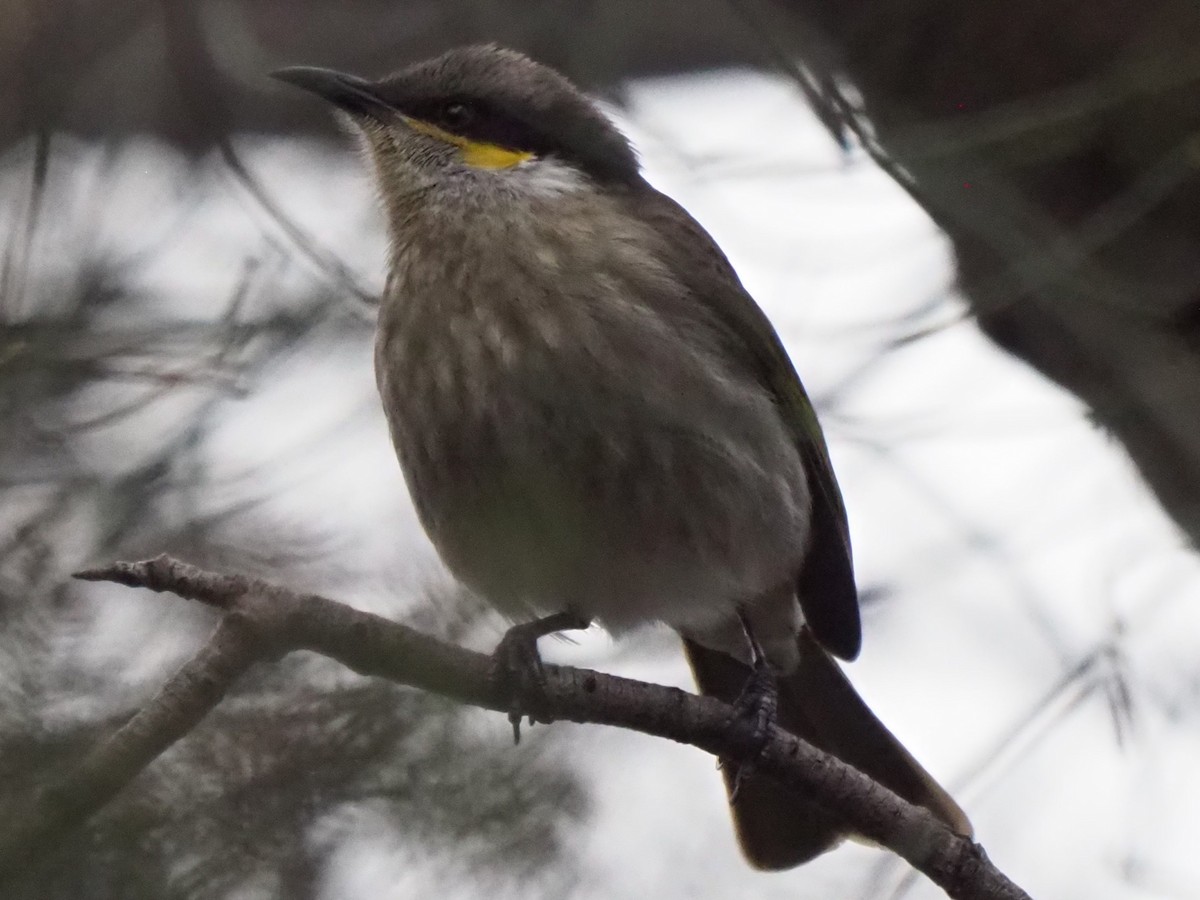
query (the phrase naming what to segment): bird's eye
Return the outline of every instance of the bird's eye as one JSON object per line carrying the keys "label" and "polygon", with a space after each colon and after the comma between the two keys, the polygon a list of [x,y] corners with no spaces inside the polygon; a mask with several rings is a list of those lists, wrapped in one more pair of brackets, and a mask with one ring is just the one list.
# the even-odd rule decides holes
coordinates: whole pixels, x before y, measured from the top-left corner
{"label": "bird's eye", "polygon": [[440,118],[445,125],[452,128],[460,128],[468,124],[473,118],[473,112],[466,104],[459,102],[451,102],[442,106]]}

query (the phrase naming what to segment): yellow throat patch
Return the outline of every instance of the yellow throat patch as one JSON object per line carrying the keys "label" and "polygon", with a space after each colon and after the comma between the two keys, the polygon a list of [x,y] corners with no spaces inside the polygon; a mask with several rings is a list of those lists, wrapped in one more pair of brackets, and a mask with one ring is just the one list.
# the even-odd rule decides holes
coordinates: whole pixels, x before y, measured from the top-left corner
{"label": "yellow throat patch", "polygon": [[527,151],[514,150],[487,142],[477,141],[455,134],[430,123],[404,116],[405,123],[415,131],[453,145],[459,148],[464,162],[471,167],[485,169],[503,169],[512,167],[533,158],[534,154]]}

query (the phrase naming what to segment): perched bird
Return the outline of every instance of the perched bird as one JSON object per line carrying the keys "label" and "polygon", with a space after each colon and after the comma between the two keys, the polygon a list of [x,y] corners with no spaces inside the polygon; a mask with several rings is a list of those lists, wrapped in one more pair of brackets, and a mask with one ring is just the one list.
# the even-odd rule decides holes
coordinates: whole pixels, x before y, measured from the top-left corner
{"label": "perched bird", "polygon": [[[875,717],[829,655],[851,660],[860,652],[860,622],[845,510],[815,412],[775,331],[710,236],[679,205],[647,184],[628,140],[583,93],[555,71],[500,46],[459,48],[375,82],[314,67],[285,69],[275,75],[331,101],[352,123],[374,170],[391,240],[390,272],[379,316],[375,358],[377,381],[395,447],[420,520],[451,573],[516,622],[502,646],[535,654],[537,636],[596,620],[615,633],[659,621],[678,631],[702,692],[734,703],[751,677],[755,645],[777,680],[779,725],[850,763],[965,834],[971,829],[961,809]],[[837,816],[753,771],[737,785],[727,771],[739,841],[750,863],[762,869],[790,868],[832,847],[849,831]]]}

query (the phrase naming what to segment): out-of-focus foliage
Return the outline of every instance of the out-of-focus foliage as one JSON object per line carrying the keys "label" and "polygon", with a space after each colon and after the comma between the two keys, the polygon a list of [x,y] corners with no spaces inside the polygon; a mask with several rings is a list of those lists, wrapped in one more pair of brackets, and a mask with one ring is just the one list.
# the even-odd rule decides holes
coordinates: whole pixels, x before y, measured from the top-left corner
{"label": "out-of-focus foliage", "polygon": [[528,51],[593,88],[609,88],[629,76],[659,74],[763,60],[757,37],[742,27],[724,0],[696,0],[685,7],[663,0],[510,3],[482,0],[214,0],[6,0],[0,24],[0,122],[0,149],[42,125],[84,135],[155,133],[193,150],[205,150],[219,134],[235,131],[332,130],[327,115],[264,77],[270,70],[293,64],[325,65],[376,75],[457,44],[492,40]]}
{"label": "out-of-focus foliage", "polygon": [[[376,573],[348,571],[340,536],[317,518],[286,517],[271,506],[284,489],[249,468],[233,475],[220,447],[257,444],[296,415],[280,408],[232,427],[228,419],[298,362],[349,353],[369,360],[371,322],[359,299],[296,270],[270,230],[239,244],[220,235],[223,221],[204,206],[222,193],[221,164],[191,164],[150,148],[130,152],[164,177],[185,179],[156,212],[157,197],[133,197],[148,169],[115,146],[109,151],[53,141],[10,150],[0,177],[6,246],[0,331],[0,472],[0,671],[0,804],[51,780],[123,721],[212,626],[211,613],[168,598],[77,591],[68,574],[85,562],[171,552],[187,559],[301,584],[349,589]],[[395,831],[412,847],[455,847],[458,866],[497,880],[540,878],[565,890],[571,874],[560,863],[559,827],[586,809],[572,773],[541,751],[537,731],[515,752],[501,729],[481,728],[481,716],[426,695],[350,675],[323,661],[301,656],[256,672],[197,729],[19,883],[6,885],[6,898],[222,898],[252,889],[266,896],[317,897],[323,863],[369,812],[376,831]],[[385,602],[424,628],[461,642],[477,632],[483,611],[473,598],[443,590],[414,595],[399,588]],[[211,279],[193,257],[215,239],[223,251],[206,262],[224,268]],[[264,469],[286,477],[293,459],[270,459]],[[357,396],[340,425],[369,413]],[[179,251],[179,266],[161,263]]]}

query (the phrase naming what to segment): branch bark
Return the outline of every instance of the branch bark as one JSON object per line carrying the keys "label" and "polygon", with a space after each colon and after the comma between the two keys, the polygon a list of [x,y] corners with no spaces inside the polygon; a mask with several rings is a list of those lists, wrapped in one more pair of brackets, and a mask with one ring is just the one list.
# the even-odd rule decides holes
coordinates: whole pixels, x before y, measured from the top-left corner
{"label": "branch bark", "polygon": [[[232,683],[251,666],[305,648],[324,655],[363,675],[380,677],[487,709],[506,711],[506,698],[491,674],[491,657],[449,644],[408,627],[316,595],[297,593],[264,581],[209,572],[165,556],[142,562],[123,562],[78,573],[76,577],[168,592],[207,604],[223,613],[211,639],[142,710],[56,783],[27,798],[0,826],[0,884],[20,874],[133,780],[137,774],[196,725],[220,701]],[[900,855],[954,897],[964,900],[1028,900],[1028,895],[993,866],[977,843],[951,832],[925,810],[907,803],[860,772],[779,729],[772,727],[765,746],[760,749],[746,732],[730,726],[732,709],[719,701],[675,689],[573,668],[547,665],[545,703],[537,712],[537,720],[606,724],[690,744],[728,761],[749,763],[842,814],[858,833]]]}

